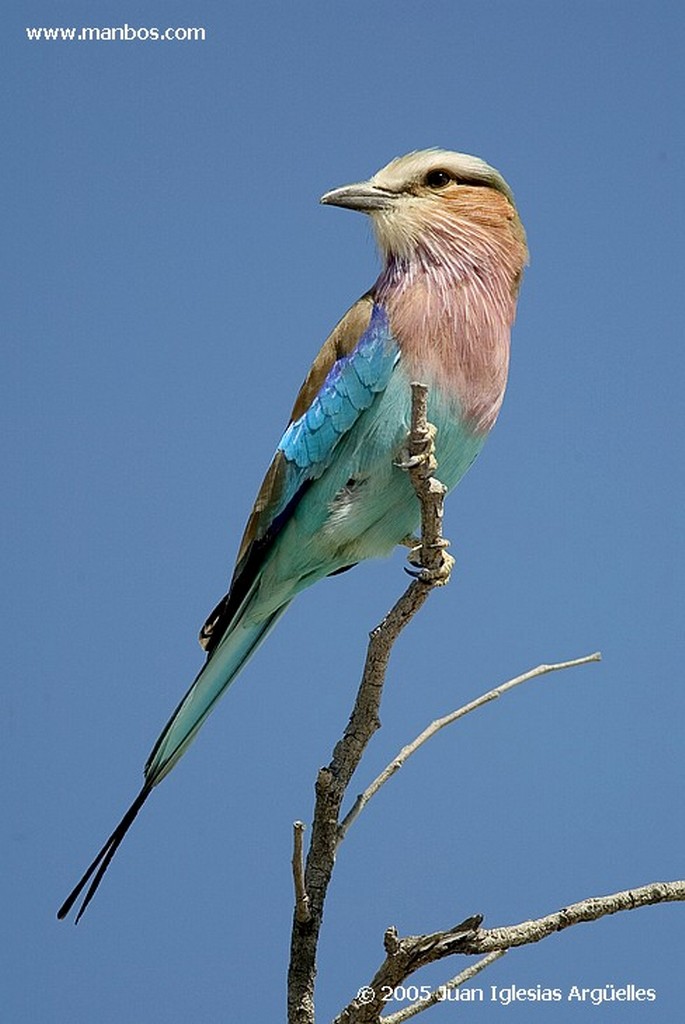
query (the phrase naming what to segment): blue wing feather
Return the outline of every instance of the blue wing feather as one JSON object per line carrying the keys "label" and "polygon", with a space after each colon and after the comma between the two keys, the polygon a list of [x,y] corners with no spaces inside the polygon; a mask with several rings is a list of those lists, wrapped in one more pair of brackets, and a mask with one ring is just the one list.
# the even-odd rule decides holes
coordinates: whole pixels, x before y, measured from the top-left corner
{"label": "blue wing feather", "polygon": [[380,305],[374,305],[369,325],[352,352],[334,363],[318,393],[305,413],[288,427],[278,447],[288,462],[299,471],[288,473],[287,485],[281,497],[282,507],[288,504],[304,480],[318,478],[329,463],[339,440],[354,424],[361,412],[370,406],[376,394],[385,389],[399,357],[399,349],[391,331],[386,311]]}

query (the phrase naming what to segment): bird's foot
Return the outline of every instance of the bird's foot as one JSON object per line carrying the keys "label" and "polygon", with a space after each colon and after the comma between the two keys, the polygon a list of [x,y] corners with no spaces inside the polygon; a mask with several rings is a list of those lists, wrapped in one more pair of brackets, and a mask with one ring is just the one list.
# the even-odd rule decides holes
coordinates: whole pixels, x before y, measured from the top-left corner
{"label": "bird's foot", "polygon": [[447,553],[446,549],[449,545],[448,541],[442,539],[434,544],[430,545],[430,550],[438,552],[436,556],[437,565],[427,566],[423,564],[425,546],[419,543],[412,547],[407,557],[410,564],[417,568],[411,569],[405,567],[405,572],[412,577],[432,586],[443,586],[448,583],[456,561],[454,557]]}
{"label": "bird's foot", "polygon": [[421,505],[422,534],[435,539],[430,542],[411,536],[404,537],[401,543],[410,549],[407,558],[413,569],[405,568],[405,572],[429,586],[444,586],[449,580],[456,560],[444,550],[450,545],[441,535],[442,501],[447,488],[431,476],[437,467],[435,452],[436,427],[424,419],[423,424],[417,427],[413,422],[408,444],[401,450],[396,466],[409,473],[412,485]]}
{"label": "bird's foot", "polygon": [[[437,435],[437,429],[433,424],[427,423],[423,439],[419,442],[424,450],[410,455],[408,448],[402,448],[399,461],[394,464],[399,468],[406,471],[417,469],[419,466],[427,477],[437,468],[437,462],[435,456],[435,439]],[[417,443],[415,438],[414,447]]]}

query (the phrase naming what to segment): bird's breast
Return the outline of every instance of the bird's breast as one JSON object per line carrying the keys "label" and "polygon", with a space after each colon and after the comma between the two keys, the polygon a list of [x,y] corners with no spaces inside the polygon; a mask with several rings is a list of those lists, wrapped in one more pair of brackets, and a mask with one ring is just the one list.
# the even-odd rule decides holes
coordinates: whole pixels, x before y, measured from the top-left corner
{"label": "bird's breast", "polygon": [[502,402],[506,386],[509,360],[510,323],[491,309],[468,283],[455,283],[451,294],[438,293],[424,283],[418,282],[414,287],[399,291],[386,299],[391,330],[399,345],[405,370],[411,379],[419,380],[438,390],[445,400],[452,401],[463,419],[479,434],[486,434],[494,424]]}
{"label": "bird's breast", "polygon": [[505,391],[508,370],[510,333],[515,315],[517,291],[526,248],[516,240],[462,226],[452,239],[445,235],[419,248],[411,259],[390,258],[375,285],[374,300],[387,310],[390,328],[402,353],[402,359],[410,376],[438,389],[457,404],[463,417],[478,434],[486,434],[495,422]]}

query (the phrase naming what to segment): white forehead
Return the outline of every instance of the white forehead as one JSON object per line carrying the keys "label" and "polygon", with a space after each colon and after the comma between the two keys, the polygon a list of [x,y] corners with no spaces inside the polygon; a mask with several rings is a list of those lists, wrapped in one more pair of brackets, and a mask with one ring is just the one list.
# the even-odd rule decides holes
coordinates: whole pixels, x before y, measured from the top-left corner
{"label": "white forehead", "polygon": [[392,191],[401,191],[409,185],[420,182],[430,170],[444,169],[457,179],[462,178],[487,185],[504,193],[508,198],[512,199],[511,191],[501,175],[483,160],[471,155],[439,149],[430,149],[414,152],[394,159],[387,165],[376,173],[371,180],[377,185]]}

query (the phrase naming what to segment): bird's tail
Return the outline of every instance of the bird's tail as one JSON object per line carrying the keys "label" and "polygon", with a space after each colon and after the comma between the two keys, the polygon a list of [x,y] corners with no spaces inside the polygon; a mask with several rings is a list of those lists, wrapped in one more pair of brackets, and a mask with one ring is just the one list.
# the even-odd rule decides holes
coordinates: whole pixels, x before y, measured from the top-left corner
{"label": "bird's tail", "polygon": [[140,792],[80,880],[60,908],[57,915],[60,920],[65,918],[85,888],[90,883],[76,917],[77,924],[93,897],[118,847],[153,789],[171,770],[191,743],[209,713],[251,655],[263,640],[288,605],[284,605],[267,618],[258,622],[245,622],[246,615],[242,617],[229,629],[198,674],[190,688],[176,709],[156,743],[145,766],[145,782]]}
{"label": "bird's tail", "polygon": [[268,617],[255,622],[246,615],[241,616],[234,625],[230,626],[174,712],[155,745],[145,765],[145,780],[151,786],[155,786],[168,774],[185,752],[214,706],[249,658],[265,638],[288,605],[284,605]]}
{"label": "bird's tail", "polygon": [[58,919],[63,920],[67,915],[92,877],[92,881],[76,916],[75,923],[80,919],[96,891],[117,849],[141,808],[152,790],[152,786],[146,782],[135,800],[77,884],[59,909],[57,915]]}

